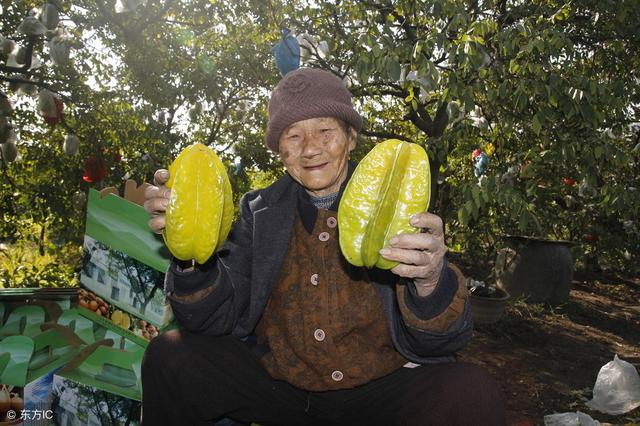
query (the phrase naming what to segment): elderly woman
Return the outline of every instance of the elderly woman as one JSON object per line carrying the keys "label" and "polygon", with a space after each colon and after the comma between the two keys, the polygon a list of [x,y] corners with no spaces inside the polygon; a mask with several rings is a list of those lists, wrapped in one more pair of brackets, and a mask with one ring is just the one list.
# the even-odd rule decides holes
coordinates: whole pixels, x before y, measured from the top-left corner
{"label": "elderly woman", "polygon": [[[341,194],[355,167],[348,161],[363,121],[352,105],[351,96],[338,77],[321,69],[300,69],[285,76],[271,94],[266,142],[268,148],[279,154],[287,174],[267,188],[247,193],[241,200],[240,215],[223,247],[204,264],[173,261],[166,277],[167,296],[182,328],[159,336],[150,342],[142,365],[144,425],[211,424],[224,418],[243,423],[306,425],[394,425],[499,425],[505,422],[502,396],[488,373],[473,365],[456,361],[453,355],[469,341],[472,326],[463,275],[446,261],[441,218],[425,212],[411,218],[411,224],[425,232],[394,237],[380,255],[400,263],[390,271],[358,268],[348,264],[339,250],[336,214]],[[165,169],[155,173],[155,185],[147,189],[145,207],[152,216],[150,228],[161,233],[170,192],[163,185],[169,177]]]}

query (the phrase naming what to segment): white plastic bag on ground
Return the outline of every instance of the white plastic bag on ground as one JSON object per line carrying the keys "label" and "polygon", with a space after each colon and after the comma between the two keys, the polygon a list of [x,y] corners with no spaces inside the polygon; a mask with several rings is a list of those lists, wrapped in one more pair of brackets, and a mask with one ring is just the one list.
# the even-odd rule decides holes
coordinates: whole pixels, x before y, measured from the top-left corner
{"label": "white plastic bag on ground", "polygon": [[545,426],[600,426],[600,422],[599,422],[588,415],[579,411],[575,412],[572,412],[556,414],[544,416],[544,422]]}
{"label": "white plastic bag on ground", "polygon": [[618,415],[626,413],[640,406],[640,376],[634,366],[628,362],[621,360],[615,355],[614,360],[604,365],[599,371],[593,391],[593,399],[587,402],[586,405],[591,408],[607,414]]}

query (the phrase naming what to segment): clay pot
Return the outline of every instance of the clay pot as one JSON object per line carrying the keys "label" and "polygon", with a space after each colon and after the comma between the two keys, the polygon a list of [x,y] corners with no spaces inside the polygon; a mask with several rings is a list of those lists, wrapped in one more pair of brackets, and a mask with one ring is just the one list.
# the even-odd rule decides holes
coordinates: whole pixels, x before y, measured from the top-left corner
{"label": "clay pot", "polygon": [[472,291],[469,295],[471,303],[471,310],[474,323],[481,324],[490,324],[495,323],[501,319],[504,315],[510,295],[502,289],[496,287],[496,291],[492,294],[487,296],[476,295]]}
{"label": "clay pot", "polygon": [[552,304],[560,304],[568,300],[573,278],[573,262],[570,247],[576,243],[568,241],[558,241],[539,239],[517,236],[507,236],[507,242],[510,246],[499,251],[496,263],[496,278],[497,286],[506,291],[513,297],[524,297],[527,302],[534,303],[546,302]]}

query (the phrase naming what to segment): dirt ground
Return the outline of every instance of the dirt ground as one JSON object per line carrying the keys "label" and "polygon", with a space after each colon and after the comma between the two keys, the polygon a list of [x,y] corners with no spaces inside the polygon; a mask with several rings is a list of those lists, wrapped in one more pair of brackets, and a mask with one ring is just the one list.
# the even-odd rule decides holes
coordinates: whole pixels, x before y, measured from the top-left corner
{"label": "dirt ground", "polygon": [[547,414],[581,411],[601,422],[616,425],[640,424],[640,407],[624,415],[612,416],[591,410],[584,403],[592,397],[592,391],[599,369],[614,358],[614,354],[640,368],[640,278],[626,278],[599,276],[581,277],[575,276],[569,302],[558,306],[527,304],[522,300],[511,300],[505,317],[497,323],[489,325],[477,325],[471,343],[461,354],[462,359],[482,365],[489,369],[499,381],[507,397],[509,425],[544,425],[543,418]]}

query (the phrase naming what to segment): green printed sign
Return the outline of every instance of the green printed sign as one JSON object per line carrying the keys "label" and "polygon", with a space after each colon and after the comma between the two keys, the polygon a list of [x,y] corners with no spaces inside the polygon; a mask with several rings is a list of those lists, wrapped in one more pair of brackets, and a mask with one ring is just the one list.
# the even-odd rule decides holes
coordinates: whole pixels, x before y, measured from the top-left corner
{"label": "green printed sign", "polygon": [[86,234],[99,241],[159,271],[164,272],[168,269],[170,256],[161,236],[154,233],[148,226],[149,216],[142,207],[111,193],[101,199],[98,191],[91,189],[89,193],[86,226]]}

